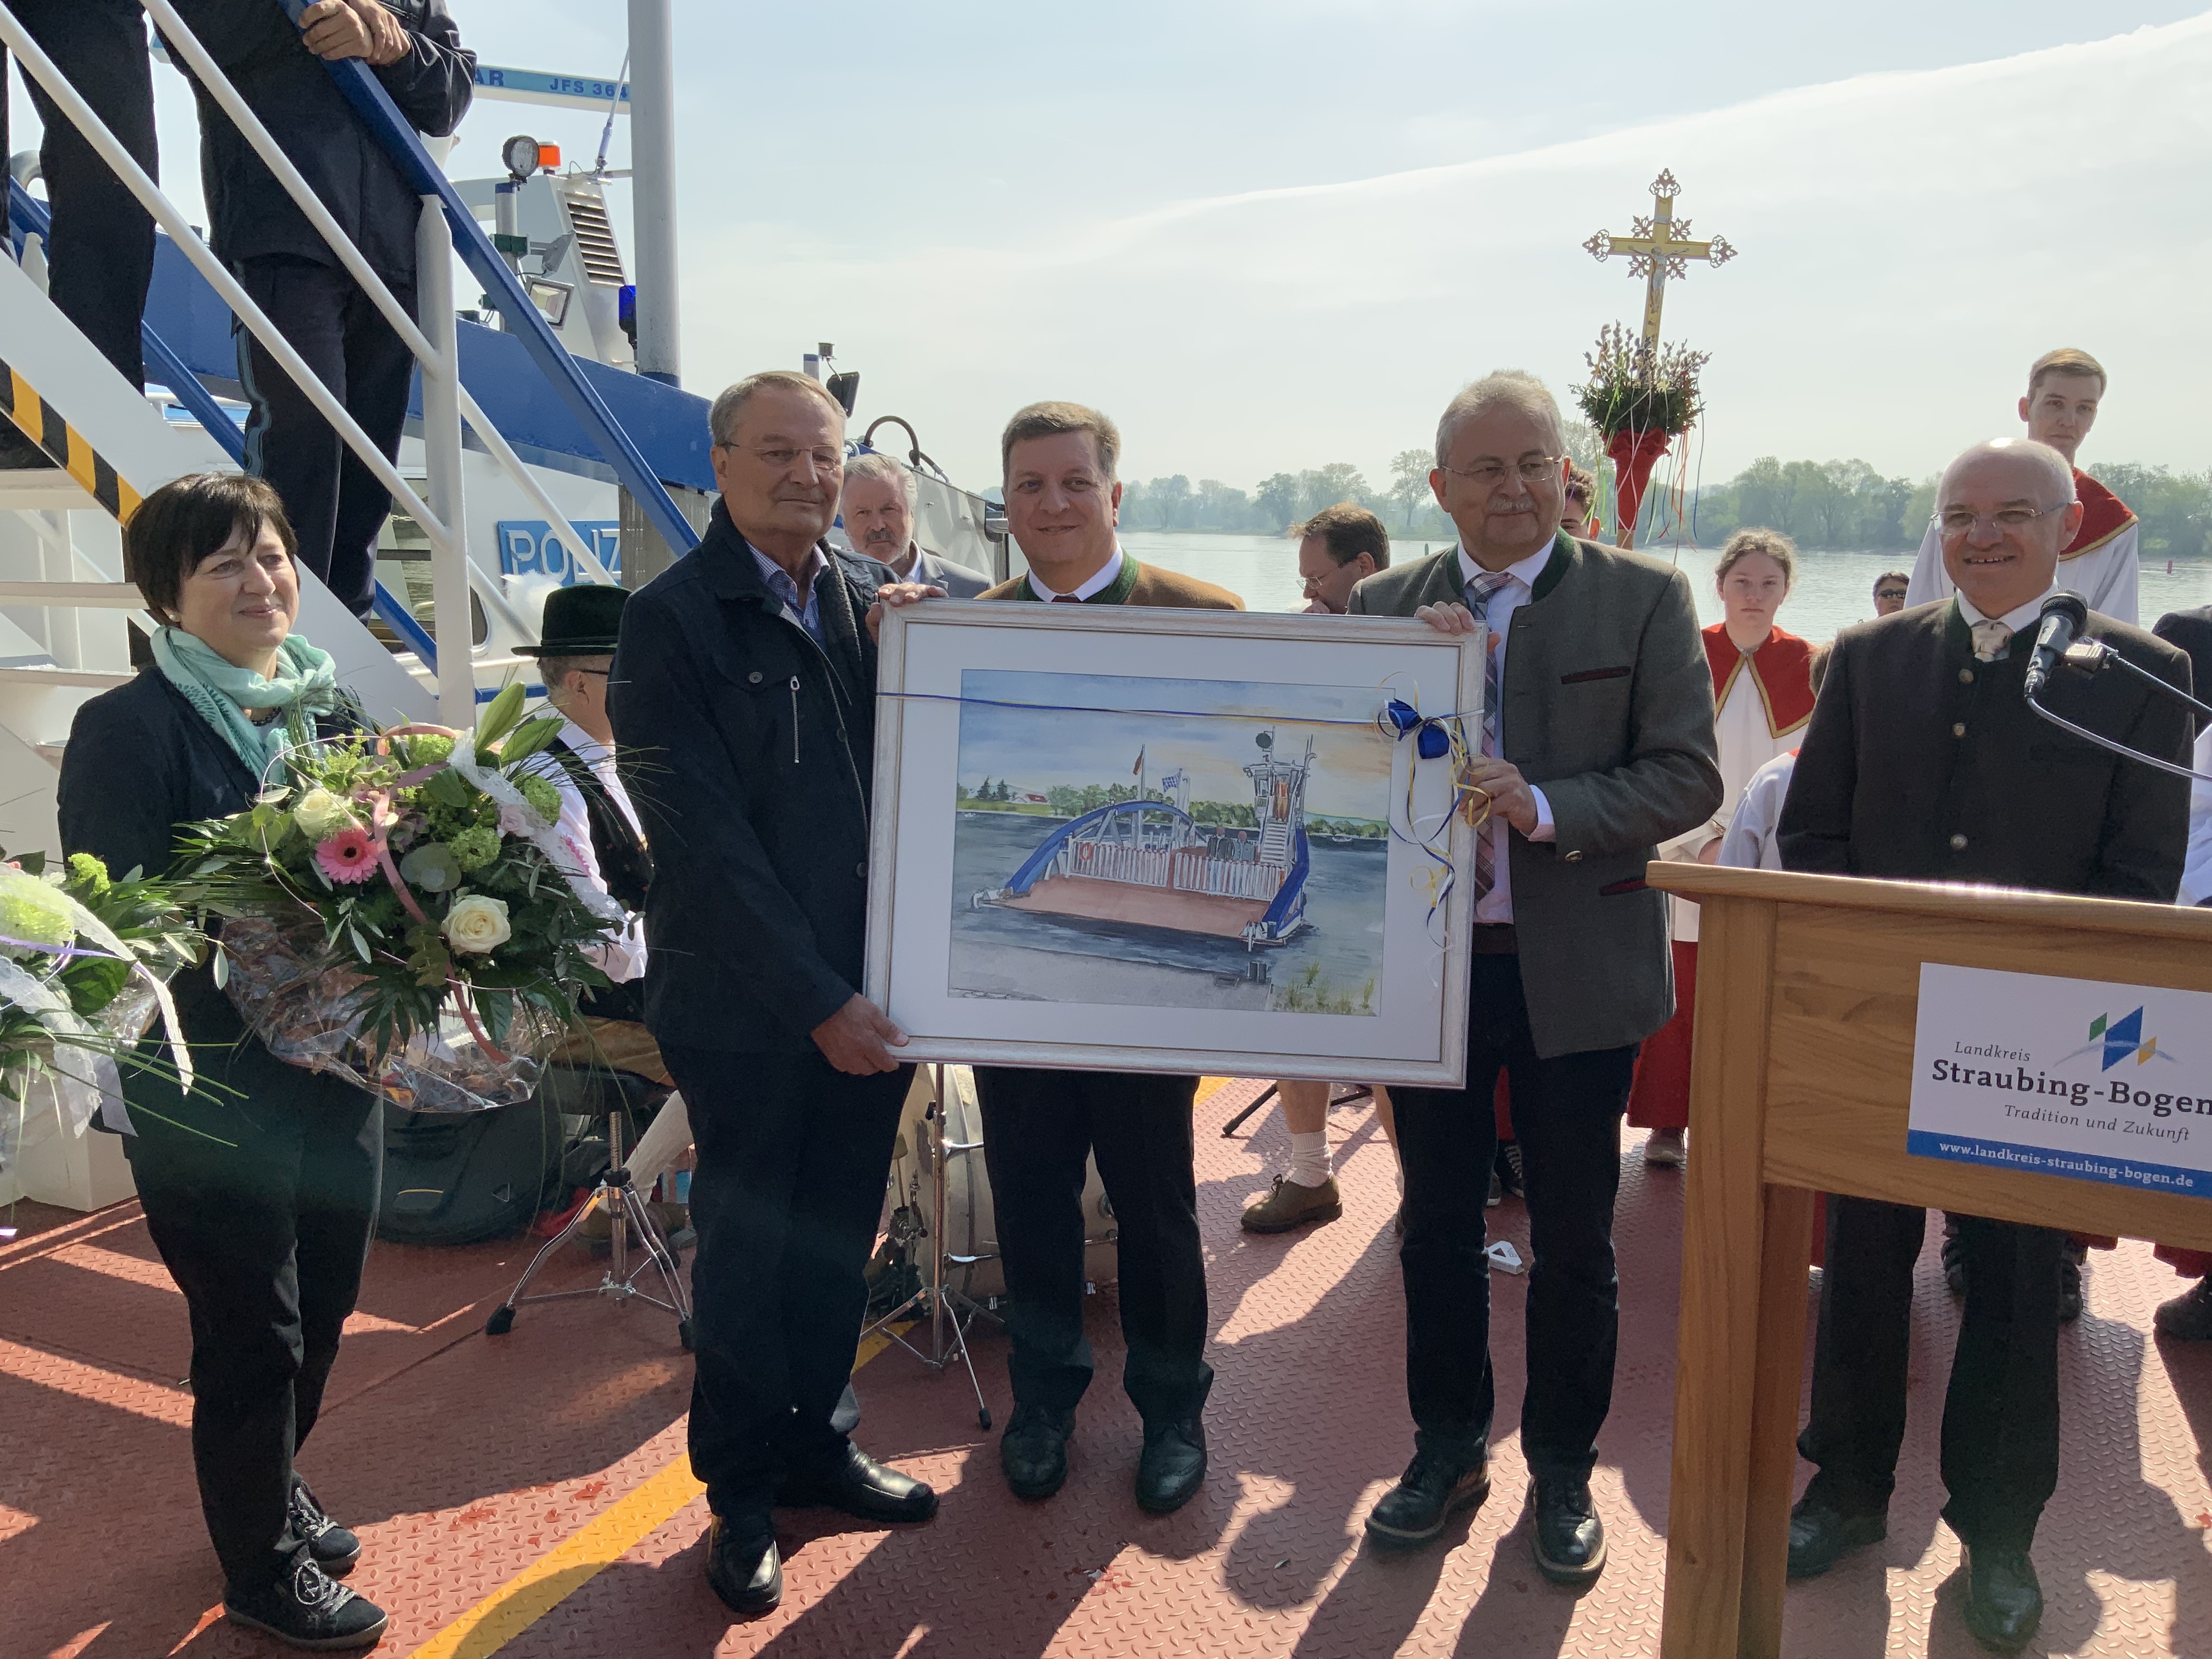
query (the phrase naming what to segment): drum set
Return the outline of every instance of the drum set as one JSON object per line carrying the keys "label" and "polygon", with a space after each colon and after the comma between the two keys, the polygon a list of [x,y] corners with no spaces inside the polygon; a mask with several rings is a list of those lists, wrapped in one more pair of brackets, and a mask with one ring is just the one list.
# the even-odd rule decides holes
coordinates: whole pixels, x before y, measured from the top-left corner
{"label": "drum set", "polygon": [[[881,1334],[940,1373],[957,1361],[964,1367],[975,1392],[979,1425],[988,1430],[992,1421],[968,1348],[968,1332],[977,1316],[993,1317],[1006,1291],[973,1071],[960,1065],[918,1066],[895,1144],[880,1231],[884,1243],[877,1261],[906,1274],[915,1287],[899,1304],[866,1328],[862,1340]],[[1087,1289],[1115,1280],[1117,1262],[1116,1225],[1094,1158],[1089,1163],[1082,1199]],[[927,1322],[927,1350],[910,1339]]]}

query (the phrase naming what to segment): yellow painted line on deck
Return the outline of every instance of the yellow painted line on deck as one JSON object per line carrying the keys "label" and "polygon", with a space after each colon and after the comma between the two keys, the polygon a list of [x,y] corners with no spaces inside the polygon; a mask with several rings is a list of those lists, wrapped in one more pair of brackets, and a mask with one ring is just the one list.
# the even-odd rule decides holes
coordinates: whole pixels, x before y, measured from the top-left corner
{"label": "yellow painted line on deck", "polygon": [[1201,1077],[1197,1088],[1194,1103],[1202,1103],[1220,1089],[1234,1080],[1227,1077]]}
{"label": "yellow painted line on deck", "polygon": [[[407,1659],[487,1659],[655,1532],[704,1492],[684,1455],[676,1458],[409,1655]],[[856,1372],[891,1343],[891,1334],[878,1332],[860,1345],[854,1368]]]}

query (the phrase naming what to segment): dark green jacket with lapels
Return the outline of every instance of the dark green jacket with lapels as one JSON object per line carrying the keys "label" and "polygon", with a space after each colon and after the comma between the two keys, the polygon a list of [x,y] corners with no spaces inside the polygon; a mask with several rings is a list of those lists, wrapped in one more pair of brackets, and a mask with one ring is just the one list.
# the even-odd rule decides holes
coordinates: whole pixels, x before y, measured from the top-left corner
{"label": "dark green jacket with lapels", "polygon": [[[1544,1058],[1637,1043],[1664,1024],[1674,1011],[1673,978],[1663,897],[1644,880],[1657,846],[1692,829],[1722,803],[1711,675],[1688,583],[1671,565],[1631,552],[1578,541],[1560,532],[1528,600],[1511,615],[1501,701],[1504,754],[1549,800],[1557,835],[1549,843],[1510,836],[1510,884],[1520,963],[1534,1048]],[[1352,614],[1410,616],[1420,605],[1465,602],[1456,549],[1367,577],[1352,590]]]}
{"label": "dark green jacket with lapels", "polygon": [[[1955,599],[1944,599],[1847,629],[1838,634],[1778,824],[1779,850],[1787,870],[1881,878],[1971,883],[2171,904],[2183,873],[2188,834],[2190,781],[2114,754],[2045,721],[2027,706],[2022,688],[2034,641],[2030,631],[2014,635],[2007,657],[1980,662]],[[2178,765],[2190,761],[2193,732],[2190,709],[2121,669],[2090,674],[2064,665],[2047,682],[2041,704],[2074,724]],[[2083,633],[2178,690],[2191,684],[2185,653],[2142,629],[2092,611]]]}

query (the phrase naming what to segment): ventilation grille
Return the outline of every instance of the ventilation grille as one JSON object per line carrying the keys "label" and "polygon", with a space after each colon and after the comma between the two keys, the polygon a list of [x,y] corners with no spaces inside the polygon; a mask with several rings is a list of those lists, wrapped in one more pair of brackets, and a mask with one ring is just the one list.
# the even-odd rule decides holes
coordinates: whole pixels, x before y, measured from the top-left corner
{"label": "ventilation grille", "polygon": [[621,255],[602,202],[592,196],[578,193],[563,196],[576,241],[576,251],[587,279],[595,284],[620,287],[626,282]]}

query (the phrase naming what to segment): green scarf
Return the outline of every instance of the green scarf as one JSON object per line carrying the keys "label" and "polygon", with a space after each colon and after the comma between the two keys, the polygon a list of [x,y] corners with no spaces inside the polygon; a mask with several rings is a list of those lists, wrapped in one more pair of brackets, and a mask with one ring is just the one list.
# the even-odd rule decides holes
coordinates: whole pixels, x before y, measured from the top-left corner
{"label": "green scarf", "polygon": [[[344,706],[328,655],[297,635],[289,635],[277,650],[276,677],[270,679],[229,662],[197,636],[173,627],[163,627],[152,636],[151,647],[156,666],[228,744],[259,784],[270,782],[270,770],[288,749],[313,739],[313,715],[334,712]],[[281,708],[284,719],[258,726],[244,714],[246,709]]]}

